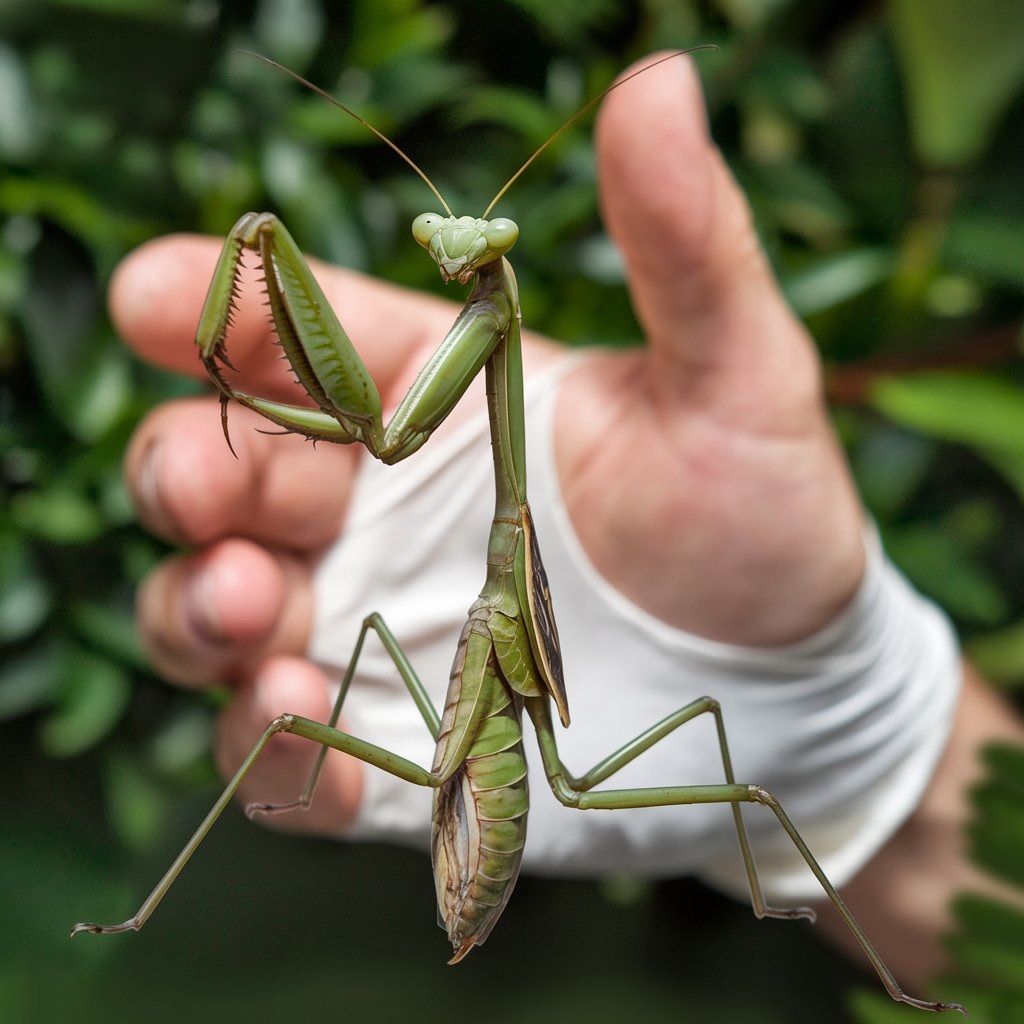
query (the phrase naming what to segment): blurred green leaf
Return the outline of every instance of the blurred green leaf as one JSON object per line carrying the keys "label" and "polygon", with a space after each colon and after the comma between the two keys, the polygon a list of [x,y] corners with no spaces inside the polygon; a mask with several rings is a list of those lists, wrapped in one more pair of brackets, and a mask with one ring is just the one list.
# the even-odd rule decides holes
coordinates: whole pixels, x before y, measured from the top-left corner
{"label": "blurred green leaf", "polygon": [[760,218],[768,219],[773,230],[789,232],[816,247],[829,248],[842,240],[851,223],[851,210],[819,169],[807,163],[785,162],[780,164],[759,165],[741,177],[743,185],[753,191],[758,198]]}
{"label": "blurred green leaf", "polygon": [[77,601],[70,608],[72,622],[79,636],[93,647],[117,659],[121,664],[139,669],[149,669],[148,661],[140,645],[136,623],[131,609],[112,608],[93,601]]}
{"label": "blurred green leaf", "polygon": [[976,862],[1001,880],[1024,889],[1024,859],[1019,855],[1024,846],[1024,748],[994,744],[984,751],[984,760],[988,770],[984,781],[974,790],[972,797],[977,813],[968,830],[972,843],[972,855]]}
{"label": "blurred green leaf", "polygon": [[797,314],[805,316],[834,307],[882,283],[890,275],[893,265],[893,254],[886,248],[863,248],[832,254],[816,261],[812,265],[783,279],[783,290]]}
{"label": "blurred green leaf", "polygon": [[954,905],[954,913],[957,923],[957,931],[948,942],[956,955],[959,966],[1004,992],[1014,992],[1024,998],[1024,913],[1006,904],[978,895],[959,896]]}
{"label": "blurred green leaf", "polygon": [[351,61],[353,65],[374,69],[381,65],[410,55],[434,51],[450,37],[454,29],[455,19],[451,10],[443,5],[424,5],[415,0],[379,0],[373,3],[355,4],[352,34]]}
{"label": "blurred green leaf", "polygon": [[618,5],[615,0],[592,0],[585,4],[552,3],[547,0],[511,0],[512,4],[519,7],[555,39],[565,43],[578,42],[589,29],[610,20],[616,13]]}
{"label": "blurred green leaf", "polygon": [[1024,219],[1024,207],[1015,209],[993,210],[966,210],[953,214],[943,244],[943,259],[948,266],[972,271],[1002,282],[1024,289]]}
{"label": "blurred green leaf", "polygon": [[321,5],[312,0],[265,0],[257,6],[257,13],[252,26],[260,51],[286,65],[295,68],[302,68],[323,36],[325,19]]}
{"label": "blurred green leaf", "polygon": [[49,705],[57,694],[58,650],[54,647],[35,646],[24,653],[6,658],[0,668],[0,721],[37,711]]}
{"label": "blurred green leaf", "polygon": [[117,838],[128,850],[139,851],[147,849],[160,835],[171,809],[168,794],[136,760],[120,755],[112,755],[105,770],[107,809]]}
{"label": "blurred green leaf", "polygon": [[44,620],[51,606],[49,595],[44,579],[33,572],[5,584],[0,592],[0,643],[10,642],[26,637],[38,628]]}
{"label": "blurred green leaf", "polygon": [[839,40],[836,58],[830,69],[833,81],[828,113],[822,122],[823,157],[840,192],[856,206],[861,227],[888,239],[897,235],[912,206],[915,189],[915,171],[906,121],[899,98],[903,86],[884,24],[864,18]]}
{"label": "blurred green leaf", "polygon": [[175,22],[181,20],[187,5],[177,0],[146,0],[146,4],[141,4],[134,0],[50,0],[55,7],[64,7],[103,14],[148,20]]}
{"label": "blurred green leaf", "polygon": [[101,516],[95,506],[82,495],[59,483],[42,490],[22,492],[11,501],[12,518],[27,535],[39,537],[56,544],[84,544],[94,540],[103,532],[104,524]]}
{"label": "blurred green leaf", "polygon": [[984,567],[965,552],[963,538],[952,535],[942,528],[929,524],[917,524],[907,527],[892,527],[885,531],[885,545],[889,554],[907,574],[915,585],[956,615],[972,622],[987,624],[999,621],[1007,612],[1006,600],[996,582]]}
{"label": "blurred green leaf", "polygon": [[870,397],[873,405],[889,418],[910,428],[940,439],[970,446],[1004,475],[1020,494],[1024,495],[1024,392],[1008,379],[991,375],[944,372],[878,380],[872,389]]}
{"label": "blurred green leaf", "polygon": [[980,448],[1024,452],[1024,392],[1013,382],[1003,378],[979,373],[969,374],[943,372],[882,379],[876,385],[871,395],[874,404],[886,415],[909,426],[945,440],[974,445]]}
{"label": "blurred green leaf", "polygon": [[67,396],[66,417],[76,437],[85,442],[94,442],[104,435],[126,412],[134,397],[134,390],[130,375],[128,355],[124,350],[104,339],[98,339],[76,387],[70,390]]}
{"label": "blurred green leaf", "polygon": [[[862,990],[855,993],[851,1000],[857,1020],[862,1024],[910,1024],[921,1017],[921,1010],[896,1003],[887,997],[870,990]],[[973,1023],[973,1004],[971,1008]]]}
{"label": "blurred green leaf", "polygon": [[25,638],[40,626],[51,607],[50,595],[46,580],[30,553],[29,546],[11,531],[0,532],[0,643],[8,643]]}
{"label": "blurred green leaf", "polygon": [[[119,255],[128,247],[142,242],[156,231],[154,223],[108,209],[99,198],[72,181],[39,176],[31,179],[12,176],[0,177],[0,209],[10,213],[48,217],[73,235],[79,236],[95,248],[99,263],[104,269],[111,270]],[[36,284],[49,284],[45,274]]]}
{"label": "blurred green leaf", "polygon": [[538,144],[548,138],[560,125],[559,117],[543,99],[524,95],[518,90],[501,87],[479,87],[462,101],[457,109],[458,124],[469,125],[483,122],[497,124],[511,131],[536,140]]}
{"label": "blurred green leaf", "polygon": [[1019,622],[1010,626],[971,638],[966,647],[967,656],[987,680],[997,683],[1016,683],[1024,680],[1024,622]]}
{"label": "blurred green leaf", "polygon": [[935,454],[935,446],[924,438],[894,427],[880,426],[867,432],[852,448],[850,455],[858,487],[868,506],[875,514],[891,519],[908,503],[929,473]]}
{"label": "blurred green leaf", "polygon": [[393,62],[374,75],[374,95],[377,103],[397,124],[403,124],[434,109],[447,110],[462,94],[475,92],[469,70],[462,64],[439,59],[437,55],[415,54],[400,62]]}
{"label": "blurred green leaf", "polygon": [[64,661],[60,677],[57,708],[40,724],[40,743],[49,755],[55,757],[72,757],[90,748],[109,733],[123,713],[130,695],[130,687],[124,671],[106,658],[79,649],[70,652]]}
{"label": "blurred green leaf", "polygon": [[0,93],[5,100],[0,106],[0,158],[13,162],[20,162],[29,158],[36,149],[39,139],[39,113],[31,95],[28,77],[22,62],[14,49],[0,41]]}
{"label": "blurred green leaf", "polygon": [[151,760],[154,767],[165,776],[178,777],[192,772],[200,761],[204,767],[208,764],[214,729],[211,707],[190,706],[180,709],[162,724],[151,745]]}
{"label": "blurred green leaf", "polygon": [[958,164],[978,155],[988,142],[990,134],[1024,80],[1024,6],[1015,0],[976,0],[968,5],[960,0],[888,0],[891,28],[907,85],[911,125],[918,154],[925,163],[935,166]]}

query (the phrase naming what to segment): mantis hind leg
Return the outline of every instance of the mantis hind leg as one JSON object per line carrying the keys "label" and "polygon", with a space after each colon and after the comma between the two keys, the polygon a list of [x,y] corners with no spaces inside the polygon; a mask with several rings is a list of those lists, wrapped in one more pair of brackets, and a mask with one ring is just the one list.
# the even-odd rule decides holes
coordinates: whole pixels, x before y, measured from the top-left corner
{"label": "mantis hind leg", "polygon": [[[772,811],[861,947],[892,999],[930,1011],[955,1010],[966,1013],[961,1004],[915,999],[904,992],[775,797],[761,786],[735,783],[722,714],[718,702],[705,696],[666,717],[577,778],[567,771],[558,754],[548,700],[532,698],[525,704],[534,724],[548,781],[559,802],[580,809],[614,809],[719,803],[731,804],[755,914],[759,916],[814,919],[815,913],[807,907],[784,911],[766,906],[739,805],[756,802]],[[595,787],[685,723],[707,713],[714,715],[726,783],[702,786],[680,786],[592,791]]]}
{"label": "mantis hind leg", "polygon": [[[581,777],[573,777],[567,772],[555,749],[553,732],[536,720],[534,705],[528,706],[540,738],[546,731],[550,746],[545,752],[545,741],[541,739],[541,749],[549,781],[559,799],[582,809],[602,807],[658,806],[678,802],[667,797],[677,788],[649,790],[615,790],[592,794],[592,789],[684,724],[704,714],[710,714],[714,716],[723,770],[727,785],[740,790],[736,785],[720,704],[710,697],[702,697],[671,714],[606,758]],[[800,919],[815,920],[816,913],[809,907],[781,908],[770,906],[764,897],[738,800],[732,802],[733,819],[750,891],[752,907],[757,918]],[[630,803],[630,794],[638,794],[639,803]],[[559,795],[559,787],[567,787],[566,799]],[[684,802],[694,803],[718,801],[693,799]],[[624,801],[620,803],[602,803],[606,799]]]}
{"label": "mantis hind leg", "polygon": [[282,714],[270,722],[201,824],[135,914],[120,924],[104,925],[85,922],[76,924],[71,931],[72,936],[81,932],[101,934],[140,930],[235,795],[245,777],[274,735],[286,733],[303,737],[321,745],[321,750],[301,796],[297,801],[284,805],[255,804],[246,808],[247,814],[309,806],[328,749],[336,749],[416,785],[436,788],[441,782],[430,770],[392,752],[335,728],[351,683],[367,632],[374,629],[392,658],[420,711],[432,736],[436,739],[439,728],[439,719],[427,693],[395,639],[378,614],[374,613],[365,619],[328,723],[323,724],[296,715]]}

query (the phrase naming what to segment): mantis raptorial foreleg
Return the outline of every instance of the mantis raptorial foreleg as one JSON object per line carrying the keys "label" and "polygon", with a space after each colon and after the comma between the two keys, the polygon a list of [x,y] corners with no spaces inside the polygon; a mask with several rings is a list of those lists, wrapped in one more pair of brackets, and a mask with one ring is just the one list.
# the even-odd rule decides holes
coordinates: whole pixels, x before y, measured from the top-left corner
{"label": "mantis raptorial foreleg", "polygon": [[[220,256],[197,330],[197,341],[204,364],[224,395],[223,424],[227,435],[226,402],[228,396],[287,430],[320,440],[363,444],[369,453],[386,463],[395,463],[414,453],[453,409],[497,346],[511,312],[501,294],[492,289],[494,273],[478,275],[473,292],[448,335],[422,369],[385,427],[382,421],[382,406],[377,386],[330,305],[292,237],[275,215],[246,213],[231,230]],[[271,401],[235,390],[224,377],[221,364],[231,365],[224,351],[224,342],[238,296],[237,281],[244,251],[257,253],[262,266],[271,316],[284,353],[301,386],[319,408],[313,409]],[[490,223],[492,238],[514,243],[517,228],[508,239],[510,220]]]}

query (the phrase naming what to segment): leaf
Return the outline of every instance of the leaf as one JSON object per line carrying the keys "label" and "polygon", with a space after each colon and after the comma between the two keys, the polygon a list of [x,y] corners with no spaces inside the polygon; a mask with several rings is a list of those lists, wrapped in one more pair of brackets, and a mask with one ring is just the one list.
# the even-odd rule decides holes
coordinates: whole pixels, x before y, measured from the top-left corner
{"label": "leaf", "polygon": [[830,70],[831,100],[822,129],[825,157],[834,186],[855,203],[861,226],[871,225],[885,237],[891,237],[895,228],[905,222],[914,197],[914,165],[910,155],[910,139],[905,116],[900,107],[901,82],[893,50],[882,23],[862,18],[854,30],[839,42],[835,61]]}
{"label": "leaf", "polygon": [[613,0],[590,0],[585,4],[552,3],[548,0],[511,0],[514,4],[522,9],[526,15],[535,20],[554,38],[565,44],[579,44],[594,27],[606,24],[616,16],[618,4]]}
{"label": "leaf", "polygon": [[990,772],[971,795],[977,814],[968,829],[972,842],[972,857],[979,865],[1006,882],[1024,889],[1024,859],[1020,856],[1024,846],[1024,748],[995,744],[984,751],[984,758]]}
{"label": "leaf", "polygon": [[896,422],[927,435],[971,447],[1003,474],[1020,494],[1024,496],[1024,392],[1008,379],[987,374],[942,372],[881,379],[872,387],[870,401],[881,412]]}
{"label": "leaf", "polygon": [[284,64],[292,67],[304,64],[322,40],[324,29],[324,15],[320,5],[312,0],[279,0],[275,3],[264,3],[259,6],[252,27],[259,49]]}
{"label": "leaf", "polygon": [[951,217],[943,244],[943,259],[948,266],[978,273],[1019,288],[1024,288],[1024,260],[1020,257],[1024,249],[1024,224],[1021,219],[1022,210],[1018,207],[1014,209],[992,210],[981,209],[958,211]]}
{"label": "leaf", "polygon": [[1006,600],[986,568],[966,554],[962,539],[942,528],[928,524],[918,524],[910,526],[885,530],[885,546],[894,560],[907,574],[916,586],[932,597],[951,613],[960,617],[991,625],[1003,619],[1007,612]]}
{"label": "leaf", "polygon": [[873,404],[888,416],[932,436],[985,449],[1024,454],[1024,394],[1018,386],[1006,379],[990,375],[941,372],[921,375],[885,378],[878,382],[872,393]]}
{"label": "leaf", "polygon": [[142,770],[137,760],[115,755],[110,758],[106,772],[108,810],[113,828],[120,842],[130,849],[143,851],[157,838],[170,810],[167,790],[154,781],[151,775]]}
{"label": "leaf", "polygon": [[54,5],[93,12],[100,14],[172,23],[181,21],[184,13],[181,4],[175,0],[149,0],[144,4],[140,4],[135,0],[54,0]]}
{"label": "leaf", "polygon": [[888,522],[906,504],[928,474],[933,464],[936,446],[929,440],[888,424],[879,424],[864,435],[852,448],[850,456],[859,491],[872,513]]}
{"label": "leaf", "polygon": [[77,755],[90,748],[107,735],[119,719],[128,701],[130,690],[127,674],[110,660],[80,649],[70,653],[63,666],[58,707],[40,726],[40,744],[49,755],[55,757],[69,757]]}
{"label": "leaf", "polygon": [[111,607],[92,601],[79,601],[71,607],[71,619],[79,635],[93,646],[112,656],[125,665],[142,670],[149,669],[149,663],[140,643],[133,614],[125,609]]}
{"label": "leaf", "polygon": [[830,255],[816,261],[813,265],[787,277],[783,282],[784,293],[798,315],[806,316],[826,310],[855,297],[884,282],[892,271],[894,259],[890,249],[877,247],[855,249]]}
{"label": "leaf", "polygon": [[125,350],[98,336],[91,346],[90,357],[77,386],[67,398],[65,417],[76,437],[86,442],[93,442],[102,437],[127,410],[134,396],[129,366],[129,356]]}
{"label": "leaf", "polygon": [[[0,208],[8,212],[51,220],[92,248],[96,262],[104,271],[111,270],[126,248],[140,243],[153,235],[157,229],[153,222],[128,216],[123,211],[108,209],[100,198],[92,194],[78,182],[55,175],[37,176],[30,178],[10,176],[0,178]],[[48,252],[43,255],[51,264],[56,263],[56,258]],[[63,268],[56,266],[42,268],[53,273]],[[32,266],[33,273],[40,273],[39,266]]]}
{"label": "leaf", "polygon": [[775,165],[761,165],[752,170],[740,183],[752,190],[759,216],[771,218],[779,228],[789,231],[817,246],[830,246],[837,243],[849,229],[852,221],[852,211],[837,192],[821,169],[807,162],[795,162]]}
{"label": "leaf", "polygon": [[503,86],[485,86],[476,88],[464,98],[457,109],[455,120],[458,125],[471,125],[481,123],[497,124],[506,129],[541,142],[550,136],[559,126],[559,119],[544,99],[532,96],[517,89]]}
{"label": "leaf", "polygon": [[912,1024],[921,1017],[921,1011],[915,1008],[899,1004],[882,994],[868,990],[856,992],[851,1000],[855,1018],[862,1024]]}
{"label": "leaf", "polygon": [[1024,994],[1024,913],[1004,903],[973,894],[964,894],[956,899],[953,910],[958,924],[958,931],[948,942],[960,966],[968,969],[973,975],[1005,990]]}
{"label": "leaf", "polygon": [[923,161],[932,166],[958,165],[977,157],[988,143],[991,132],[1024,82],[1024,5],[1017,0],[927,0],[890,0],[888,7],[893,37],[906,82],[908,108],[915,148]]}
{"label": "leaf", "polygon": [[53,646],[45,647],[38,645],[20,657],[6,657],[0,672],[0,721],[17,717],[37,710],[51,703],[57,691],[56,676],[59,667],[58,652]]}
{"label": "leaf", "polygon": [[84,544],[95,540],[102,535],[104,528],[102,517],[96,507],[84,497],[62,484],[56,484],[44,490],[30,491],[17,495],[11,503],[11,511],[13,520],[27,535],[40,537],[52,543],[61,544]]}
{"label": "leaf", "polygon": [[988,681],[999,683],[1014,683],[1024,679],[1024,622],[1018,622],[1006,628],[973,638],[966,645],[966,655]]}
{"label": "leaf", "polygon": [[51,607],[50,592],[45,578],[31,556],[29,545],[16,535],[5,531],[0,537],[0,643],[7,643],[27,637],[42,624]]}
{"label": "leaf", "polygon": [[39,119],[40,115],[34,104],[24,63],[17,52],[5,43],[0,42],[0,94],[5,98],[0,107],[0,157],[11,162],[17,162],[33,154],[37,146],[40,133]]}

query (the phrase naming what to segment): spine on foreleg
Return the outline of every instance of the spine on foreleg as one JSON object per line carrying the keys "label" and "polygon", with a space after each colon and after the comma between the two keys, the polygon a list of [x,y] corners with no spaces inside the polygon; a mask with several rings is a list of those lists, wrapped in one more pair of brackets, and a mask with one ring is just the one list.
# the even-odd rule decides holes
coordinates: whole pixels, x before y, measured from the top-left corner
{"label": "spine on foreleg", "polygon": [[505,906],[518,876],[525,839],[528,804],[527,777],[518,700],[495,680],[505,699],[481,723],[464,764],[437,790],[432,841],[432,850],[440,920],[456,952],[450,963],[457,963],[475,945],[483,944]]}

